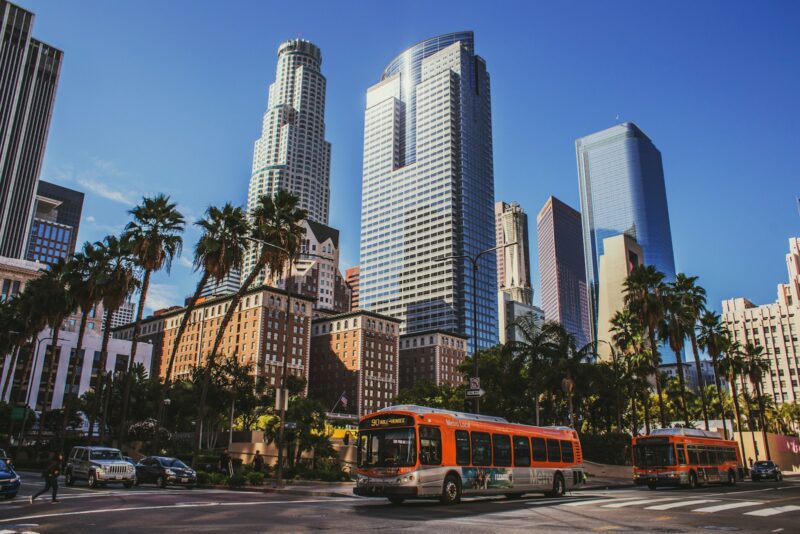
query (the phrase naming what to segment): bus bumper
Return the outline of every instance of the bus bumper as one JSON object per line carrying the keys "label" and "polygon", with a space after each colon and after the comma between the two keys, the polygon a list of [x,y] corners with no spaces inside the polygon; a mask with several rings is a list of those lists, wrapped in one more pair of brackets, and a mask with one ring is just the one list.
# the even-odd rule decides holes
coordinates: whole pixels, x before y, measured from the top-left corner
{"label": "bus bumper", "polygon": [[684,483],[688,483],[688,478],[686,482],[681,480],[681,475],[677,473],[660,473],[662,474],[643,475],[635,476],[634,481],[635,485],[645,485],[668,486],[679,486]]}
{"label": "bus bumper", "polygon": [[382,497],[397,496],[411,498],[417,497],[417,487],[401,486],[371,486],[365,485],[354,487],[353,491],[355,495],[367,497]]}

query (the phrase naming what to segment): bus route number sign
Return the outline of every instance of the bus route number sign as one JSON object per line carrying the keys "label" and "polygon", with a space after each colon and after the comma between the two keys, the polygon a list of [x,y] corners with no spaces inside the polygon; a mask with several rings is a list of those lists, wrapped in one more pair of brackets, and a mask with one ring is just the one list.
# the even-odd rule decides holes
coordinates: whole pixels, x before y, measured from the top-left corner
{"label": "bus route number sign", "polygon": [[363,421],[359,424],[360,429],[381,428],[402,427],[415,425],[412,417],[401,415],[387,415],[385,416],[376,416]]}

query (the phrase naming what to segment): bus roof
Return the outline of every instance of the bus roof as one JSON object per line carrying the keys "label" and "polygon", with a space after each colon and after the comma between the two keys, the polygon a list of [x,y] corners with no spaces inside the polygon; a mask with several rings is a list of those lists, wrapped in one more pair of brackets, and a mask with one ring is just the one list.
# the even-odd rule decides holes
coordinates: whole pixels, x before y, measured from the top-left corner
{"label": "bus roof", "polygon": [[509,423],[507,419],[500,417],[475,414],[421,406],[417,405],[397,405],[381,408],[378,412],[401,411],[405,411],[420,414],[445,414],[459,419],[501,423]]}
{"label": "bus roof", "polygon": [[707,431],[698,429],[678,427],[676,428],[666,428],[652,429],[649,435],[652,436],[683,436],[698,437],[712,439],[723,439],[717,432]]}

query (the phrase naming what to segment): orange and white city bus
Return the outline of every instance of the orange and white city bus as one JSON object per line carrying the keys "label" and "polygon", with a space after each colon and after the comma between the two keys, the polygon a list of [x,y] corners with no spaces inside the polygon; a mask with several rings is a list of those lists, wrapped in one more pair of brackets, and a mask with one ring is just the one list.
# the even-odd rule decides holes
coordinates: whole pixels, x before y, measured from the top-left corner
{"label": "orange and white city bus", "polygon": [[639,485],[646,485],[652,490],[661,485],[683,486],[693,489],[699,485],[711,483],[725,483],[732,485],[744,478],[745,473],[737,442],[720,438],[718,434],[701,430],[681,428],[654,429],[648,436],[633,437],[634,482]]}
{"label": "orange and white city bus", "polygon": [[356,495],[387,498],[398,505],[408,498],[437,498],[447,505],[458,502],[462,495],[505,495],[512,499],[533,492],[543,492],[552,496],[561,496],[568,490],[584,483],[581,446],[576,431],[565,427],[537,427],[510,423],[503,418],[457,412],[411,405],[402,405],[385,408],[360,419],[358,441]]}

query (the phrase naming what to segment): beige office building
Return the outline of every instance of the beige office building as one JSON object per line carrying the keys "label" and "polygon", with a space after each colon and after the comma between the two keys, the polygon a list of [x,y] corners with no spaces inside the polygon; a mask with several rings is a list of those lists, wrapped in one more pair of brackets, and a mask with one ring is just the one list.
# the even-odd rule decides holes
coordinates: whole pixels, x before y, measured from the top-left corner
{"label": "beige office building", "polygon": [[624,284],[629,274],[636,266],[641,265],[644,256],[642,247],[638,245],[634,239],[623,233],[603,240],[603,248],[604,252],[599,259],[598,307],[597,352],[600,360],[610,360],[610,344],[612,336],[610,329],[612,319],[616,312],[624,309]]}
{"label": "beige office building", "polygon": [[[764,394],[770,396],[776,404],[800,401],[800,387],[798,383],[800,372],[800,345],[797,340],[800,329],[800,238],[789,239],[789,252],[786,256],[787,269],[789,277],[788,283],[780,283],[777,288],[778,298],[776,302],[759,306],[744,298],[733,298],[722,302],[722,320],[734,339],[743,346],[750,343],[764,348],[763,357],[769,362],[770,370],[762,384]],[[748,391],[752,384],[746,383]]]}

